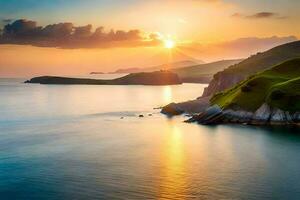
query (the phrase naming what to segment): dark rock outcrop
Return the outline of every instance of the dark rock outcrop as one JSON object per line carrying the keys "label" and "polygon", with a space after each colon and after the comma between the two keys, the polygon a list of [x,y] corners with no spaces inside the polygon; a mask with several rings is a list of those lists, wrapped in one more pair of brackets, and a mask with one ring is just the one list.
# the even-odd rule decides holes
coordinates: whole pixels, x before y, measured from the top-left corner
{"label": "dark rock outcrop", "polygon": [[180,115],[184,113],[193,114],[200,113],[206,110],[209,106],[209,101],[210,97],[205,97],[203,98],[199,98],[195,100],[188,101],[180,103],[172,103],[167,105],[162,108],[161,113],[165,114],[169,116]]}
{"label": "dark rock outcrop", "polygon": [[180,79],[177,75],[177,74],[167,71],[156,71],[158,72],[138,73],[133,73],[120,78],[109,80],[92,79],[72,78],[62,77],[48,76],[36,77],[29,80],[24,83],[27,83],[52,84],[76,84],[99,85],[169,85],[182,84],[182,83]]}
{"label": "dark rock outcrop", "polygon": [[184,113],[184,112],[179,106],[178,107],[176,103],[171,103],[167,105],[162,108],[161,113],[166,115],[171,116],[180,115]]}
{"label": "dark rock outcrop", "polygon": [[204,112],[189,119],[188,122],[197,122],[201,124],[207,125],[216,124],[223,124],[234,123],[254,125],[300,125],[300,112],[291,113],[291,112],[281,110],[277,108],[271,108],[268,104],[264,104],[254,112],[251,112],[242,110],[222,109],[216,105],[210,107]]}

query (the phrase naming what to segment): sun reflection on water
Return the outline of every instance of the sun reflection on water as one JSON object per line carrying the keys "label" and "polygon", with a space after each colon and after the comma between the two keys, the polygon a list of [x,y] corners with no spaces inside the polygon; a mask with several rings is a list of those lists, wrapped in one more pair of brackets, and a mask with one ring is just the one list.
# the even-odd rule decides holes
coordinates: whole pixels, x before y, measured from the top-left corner
{"label": "sun reflection on water", "polygon": [[168,103],[172,102],[173,97],[172,90],[171,86],[164,86],[163,91],[163,99],[164,103]]}
{"label": "sun reflection on water", "polygon": [[187,185],[186,174],[186,168],[184,146],[183,141],[182,134],[179,128],[173,125],[170,125],[169,130],[165,134],[165,140],[161,152],[162,153],[160,177],[161,177],[159,188],[159,199],[184,199]]}

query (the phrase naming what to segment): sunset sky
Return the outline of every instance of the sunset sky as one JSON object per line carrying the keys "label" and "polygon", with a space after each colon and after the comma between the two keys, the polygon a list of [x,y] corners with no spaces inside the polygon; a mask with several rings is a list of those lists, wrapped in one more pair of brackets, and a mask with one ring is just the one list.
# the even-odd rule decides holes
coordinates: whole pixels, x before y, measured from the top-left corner
{"label": "sunset sky", "polygon": [[[300,1],[296,0],[161,0],[91,0],[87,1],[83,0],[9,0],[0,0],[0,24],[2,36],[0,40],[0,77],[18,77],[49,74],[49,75],[86,74],[92,71],[111,71],[118,68],[150,66],[166,62],[165,57],[171,50],[174,55],[174,61],[186,59],[191,57],[207,62],[220,59],[235,58],[242,58],[280,44],[296,40],[300,37],[299,15]],[[165,48],[165,40],[175,41],[175,49]],[[18,19],[24,19],[17,23],[13,24]],[[3,28],[8,23],[9,27]]]}

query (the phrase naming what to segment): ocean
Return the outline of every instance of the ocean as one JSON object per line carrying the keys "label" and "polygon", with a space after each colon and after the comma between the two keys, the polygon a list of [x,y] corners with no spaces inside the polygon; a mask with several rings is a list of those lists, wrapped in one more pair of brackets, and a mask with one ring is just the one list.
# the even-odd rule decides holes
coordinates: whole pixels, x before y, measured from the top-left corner
{"label": "ocean", "polygon": [[118,86],[76,85],[51,85],[23,84],[24,79],[0,79],[0,199],[7,199],[137,199],[285,199],[300,199],[300,130],[289,128],[259,127],[240,125],[229,125],[207,126],[183,123],[187,116],[169,118],[159,113],[160,109],[155,109],[172,102],[177,102],[194,99],[202,94],[205,84],[187,84],[171,86]]}

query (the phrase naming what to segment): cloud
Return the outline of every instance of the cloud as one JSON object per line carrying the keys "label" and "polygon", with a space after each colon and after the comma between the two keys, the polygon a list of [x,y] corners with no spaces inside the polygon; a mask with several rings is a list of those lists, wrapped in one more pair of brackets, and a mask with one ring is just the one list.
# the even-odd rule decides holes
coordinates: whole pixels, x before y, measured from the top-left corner
{"label": "cloud", "polygon": [[237,12],[230,16],[235,18],[252,19],[266,19],[270,18],[275,19],[284,19],[288,17],[286,16],[282,16],[278,13],[270,12],[260,12],[249,15],[247,15],[240,13]]}
{"label": "cloud", "polygon": [[1,30],[2,31],[1,27],[13,21],[12,19],[0,19],[0,34],[2,33]]}
{"label": "cloud", "polygon": [[2,23],[7,24],[12,22],[14,20],[12,19],[2,19],[2,21],[1,19]]}
{"label": "cloud", "polygon": [[8,44],[29,45],[41,47],[75,48],[101,48],[124,47],[147,46],[159,45],[161,42],[156,34],[147,34],[143,33],[139,30],[130,30],[128,31],[120,30],[105,32],[103,27],[98,27],[93,33],[92,29],[92,25],[80,26],[76,27],[71,23],[65,23],[51,24],[44,27],[40,26],[37,26],[37,22],[24,19],[19,19],[9,24],[5,25],[0,36],[0,44]]}
{"label": "cloud", "polygon": [[191,0],[195,2],[208,3],[221,3],[224,1],[222,0]]}
{"label": "cloud", "polygon": [[256,51],[256,49],[266,49],[286,43],[295,41],[298,39],[294,36],[281,37],[275,36],[273,36],[271,37],[262,38],[254,37],[241,38],[227,42],[222,42],[224,43],[219,44],[219,46],[230,49],[241,49],[246,50],[250,52],[252,51]]}
{"label": "cloud", "polygon": [[248,16],[246,17],[253,18],[270,18],[274,17],[278,15],[277,13],[267,12],[258,12],[260,13],[256,13],[253,15]]}

